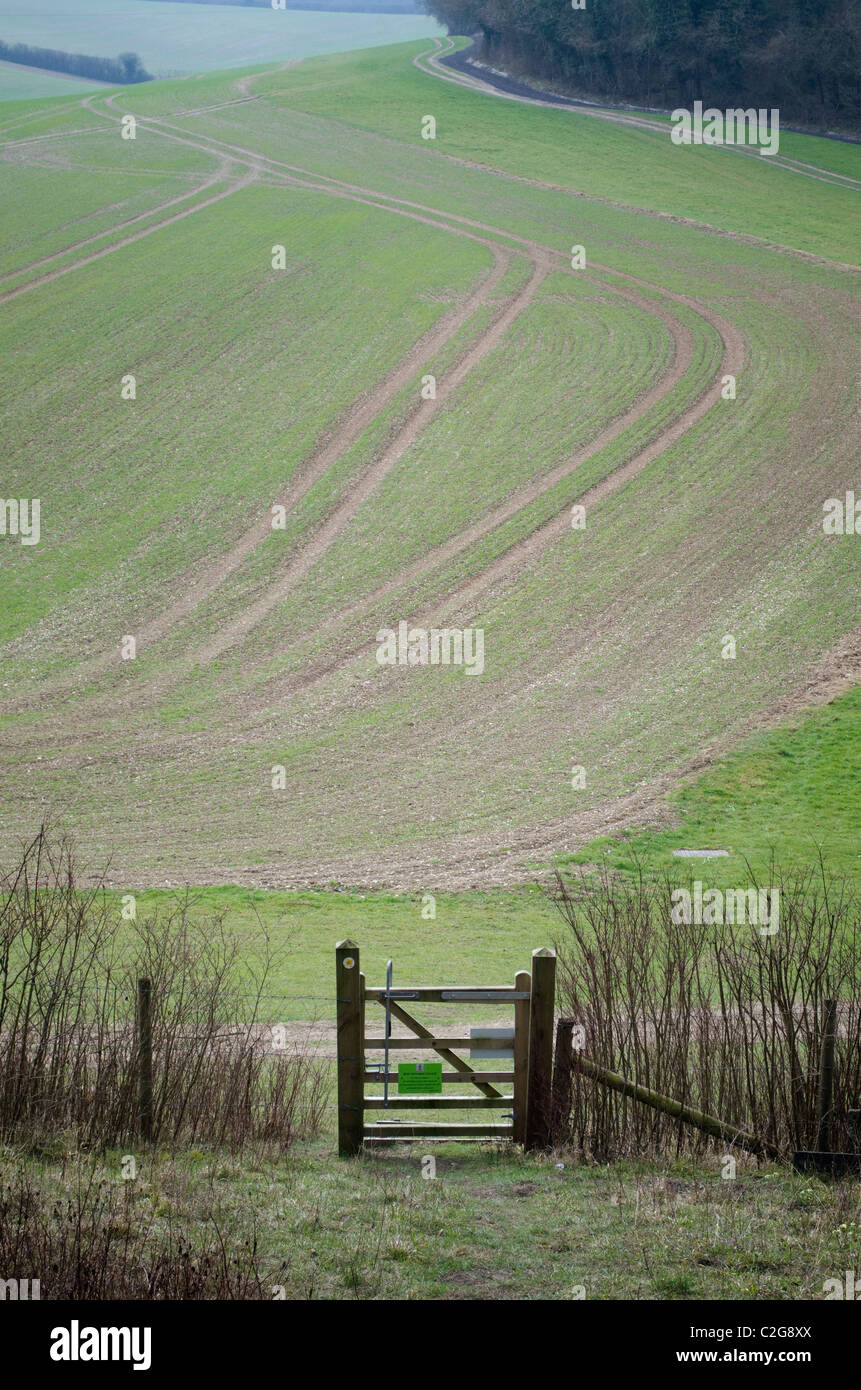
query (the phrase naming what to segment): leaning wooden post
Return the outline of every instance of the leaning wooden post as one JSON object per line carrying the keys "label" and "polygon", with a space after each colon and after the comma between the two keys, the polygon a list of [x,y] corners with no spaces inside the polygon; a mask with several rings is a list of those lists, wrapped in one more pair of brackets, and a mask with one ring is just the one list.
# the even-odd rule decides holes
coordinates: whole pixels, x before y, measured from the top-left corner
{"label": "leaning wooden post", "polygon": [[550,1142],[551,1110],[551,1095],[556,953],[548,948],[541,948],[532,953],[532,988],[530,1004],[530,1039],[528,1077],[527,1118],[525,1144],[526,1149],[547,1148]]}
{"label": "leaning wooden post", "polygon": [[679,1119],[731,1144],[736,1144],[752,1153],[775,1158],[781,1158],[781,1150],[775,1145],[741,1131],[737,1126],[686,1106],[675,1100],[629,1080],[592,1061],[578,1050],[576,1056],[575,1068],[580,1074],[592,1078],[610,1089],[630,1097],[652,1108]]}
{"label": "leaning wooden post", "polygon": [[363,1137],[363,1085],[364,1039],[362,1033],[362,997],[358,947],[351,940],[344,940],[336,945],[337,1060],[338,1148],[339,1156],[346,1157],[353,1156],[361,1151]]}
{"label": "leaning wooden post", "polygon": [[571,1093],[572,1081],[572,1047],[574,1020],[569,1018],[561,1018],[556,1025],[556,1036],[551,1097],[551,1138],[554,1145],[562,1144],[568,1136],[572,1099]]}
{"label": "leaning wooden post", "polygon": [[827,999],[824,1004],[817,1104],[817,1152],[829,1152],[831,1147],[830,1140],[833,1083],[835,1039],[837,1015],[837,1001]]}
{"label": "leaning wooden post", "polygon": [[[514,1054],[513,1113],[512,1140],[520,1145],[525,1144],[528,1095],[529,1036],[530,1026],[530,999],[514,1001]],[[522,971],[515,975],[515,989],[519,992],[528,992],[532,989],[530,972]]]}
{"label": "leaning wooden post", "polygon": [[139,1084],[139,1124],[141,1141],[148,1144],[152,1142],[153,1124],[152,1049],[151,980],[142,977],[138,982],[138,1062]]}

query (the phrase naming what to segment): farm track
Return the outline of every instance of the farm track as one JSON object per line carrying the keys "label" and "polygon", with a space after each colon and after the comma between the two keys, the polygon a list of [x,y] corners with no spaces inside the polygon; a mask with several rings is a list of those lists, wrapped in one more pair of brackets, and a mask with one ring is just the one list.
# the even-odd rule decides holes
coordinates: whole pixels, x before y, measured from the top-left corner
{"label": "farm track", "polygon": [[[193,654],[193,662],[210,662],[237,643],[266,617],[300,580],[304,578],[341,533],[438,411],[444,406],[472,370],[497,346],[516,319],[532,302],[541,284],[552,267],[550,259],[536,260],[528,283],[497,316],[475,344],[448,369],[438,386],[436,399],[420,403],[375,463],[363,473],[331,515],[292,557],[279,577],[256,602],[245,609],[210,642]],[[488,290],[495,286],[507,267],[508,257],[501,257],[487,286]],[[415,375],[421,366],[420,362],[409,375]],[[410,360],[416,362],[415,351]]]}
{"label": "farm track", "polygon": [[[216,203],[245,187],[253,181],[254,175],[249,173],[218,193],[137,232],[123,238],[71,264],[62,266],[38,276],[17,287],[0,293],[0,303],[8,301],[72,272],[80,269]],[[154,209],[143,217],[154,215],[160,209]],[[26,273],[27,267],[22,271],[15,271],[13,275]],[[203,186],[210,187],[213,180]],[[173,201],[185,201],[182,197]],[[60,255],[69,253],[61,251]]]}
{"label": "farm track", "polygon": [[[331,179],[321,184],[309,172],[226,142],[189,139],[187,133],[167,126],[187,143],[211,154],[253,161],[256,174],[262,167],[288,171],[290,184],[298,182],[296,175],[302,175],[301,186],[361,201],[479,240],[497,254],[501,247],[487,237],[502,237],[515,243],[543,271],[539,279],[535,276],[495,332],[492,327],[460,367],[455,366],[439,403],[443,403],[471,368],[494,346],[517,314],[530,302],[540,282],[560,253],[541,244],[508,234],[501,229],[404,200],[381,199],[374,191]],[[165,673],[134,688],[136,705],[146,691],[151,699],[181,678],[182,669],[215,659],[260,622],[324,552],[416,436],[419,427],[432,416],[425,402],[408,423],[406,437],[395,441],[382,460],[361,479],[358,490],[344,500],[319,531],[292,559],[286,573],[253,605],[196,652],[190,654],[169,674]],[[632,424],[675,385],[690,363],[691,345],[687,330],[648,300],[599,278],[602,284],[662,318],[675,339],[675,360],[664,381],[605,431],[586,450],[528,488],[520,491],[476,526],[469,528],[461,545],[456,538],[422,561],[419,572],[425,573],[526,506]],[[271,531],[266,516],[246,534],[234,549],[196,582],[190,592],[139,632],[142,646],[159,638],[212,592]],[[382,409],[379,390],[370,397],[354,429],[348,421],[345,431],[303,475],[308,481],[298,494],[294,487],[281,501],[291,507],[323,471]],[[508,550],[486,573],[486,582],[494,582],[503,572],[547,543],[564,527],[569,507],[551,524],[539,528],[528,551],[521,544]],[[615,474],[615,485],[609,478],[600,492],[590,488],[589,501],[599,501],[660,454],[663,437],[672,442],[690,426],[683,422],[700,416],[684,415],[678,433],[660,435],[650,450],[643,451]],[[82,679],[117,669],[113,653],[106,653],[78,668],[73,679],[53,686],[42,695],[59,697],[75,689]],[[682,302],[709,319],[705,307],[629,276],[620,277],[655,293]],[[426,346],[405,369],[396,389],[419,370],[421,359],[431,355]],[[731,329],[712,315],[713,324],[724,339],[725,363],[729,363]],[[330,672],[309,672],[302,689]],[[470,581],[470,592],[477,592],[483,584],[481,575]],[[461,588],[450,599],[460,604],[469,595]],[[603,275],[610,274],[604,266],[592,267]],[[345,655],[339,665],[354,658],[356,652]],[[707,391],[703,412],[712,404]],[[27,707],[18,701],[4,709]],[[390,581],[393,587],[401,583],[402,575]],[[116,109],[116,98],[106,98],[107,103]],[[119,123],[121,113],[107,117]],[[122,702],[127,710],[129,690]],[[94,113],[108,115],[91,107]]]}
{"label": "farm track", "polygon": [[[715,327],[723,340],[724,356],[718,376],[676,424],[660,433],[655,441],[580,499],[587,506],[603,500],[676,441],[715,403],[720,375],[739,370],[744,346],[729,325],[695,301],[593,263],[592,271],[602,284],[661,317],[675,339],[675,358],[666,379],[609,427],[585,450],[527,488],[518,491],[459,537],[454,538],[384,586],[386,591],[429,571],[513,516],[635,422],[675,385],[690,364],[692,347],[688,331],[653,302],[604,280],[607,274],[694,309]],[[486,224],[337,180],[325,179],[243,147],[204,137],[197,140],[167,122],[144,121],[158,132],[211,155],[249,164],[246,178],[219,197],[244,186],[263,171],[279,173],[289,183],[366,203],[482,242],[497,256],[502,252],[497,237],[512,243],[533,261],[533,276],[496,333],[491,327],[463,363],[439,400],[439,405],[501,337],[537,289],[559,253],[550,248]],[[286,596],[293,584],[306,575],[413,440],[433,413],[420,407],[385,453],[291,560],[286,572],[252,605],[170,670],[133,686],[90,705],[91,714],[108,712],[117,702],[126,713],[162,695],[193,666],[212,661],[246,635]],[[289,509],[361,433],[442,343],[418,345],[395,378],[377,388],[302,472],[301,478],[278,500]],[[141,649],[158,640],[213,592],[272,531],[266,515],[229,552],[199,577],[187,594],[138,631]],[[566,529],[571,503],[562,512],[512,547],[434,609],[434,619],[519,568]],[[78,667],[73,676],[41,692],[42,701],[69,696],[82,682],[116,670],[115,654],[107,652]],[[360,656],[360,649],[340,653],[337,661],[307,672],[300,681],[288,684],[288,691],[307,689]],[[123,119],[114,97],[107,97],[110,114],[84,101],[90,111],[118,123]],[[16,700],[2,706],[6,713],[31,708],[28,700]],[[27,283],[31,288],[53,277],[49,275]],[[177,220],[169,217],[146,233]]]}
{"label": "farm track", "polygon": [[[618,293],[617,285],[603,277],[610,276],[692,309],[715,328],[723,341],[724,357],[715,379],[695,404],[671,430],[665,432],[646,450],[629,463],[615,485],[606,479],[606,489],[590,499],[598,502],[647,464],[662,451],[662,439],[672,444],[713,405],[719,394],[718,379],[727,372],[739,373],[743,360],[744,346],[740,335],[726,321],[699,302],[636,277],[612,270],[593,261],[590,268],[604,287]],[[488,523],[480,534],[485,534],[536,498],[550,486],[637,420],[675,385],[689,364],[690,345],[686,330],[665,315],[664,320],[675,338],[676,362],[655,397],[651,393],[607,431],[573,462],[517,494],[518,504],[503,504],[504,514]],[[395,199],[341,180],[327,179],[324,185],[316,181],[310,185],[319,191],[329,191],[365,201],[373,197],[374,205],[386,209],[391,202],[396,205],[392,210],[408,209],[405,215],[419,214],[418,221],[432,216],[435,224],[473,235],[477,232],[507,239],[533,258],[555,257],[560,268],[568,261],[552,248],[484,223],[405,200]],[[267,158],[267,163],[283,168],[306,179],[316,179],[308,171]],[[654,303],[628,291],[626,296],[648,312],[660,314]],[[215,142],[219,147],[235,155],[250,156],[253,151],[225,142]],[[556,522],[566,521],[570,511],[567,506]],[[551,537],[544,533],[537,549]],[[467,544],[476,537],[471,533]],[[441,560],[448,558],[443,551]]]}
{"label": "farm track", "polygon": [[[431,40],[438,46],[428,53],[416,55],[413,64],[427,74],[482,93],[541,107],[573,110],[578,114],[645,131],[663,138],[667,136],[667,127],[661,123],[643,118],[628,110],[550,94],[542,97],[540,90],[521,80],[504,75],[510,90],[494,80],[492,68],[485,69],[490,75],[486,78],[465,73],[449,64],[443,67],[440,60],[454,54],[453,39]],[[843,187],[861,189],[861,180],[778,154],[764,157],[766,163],[809,178]],[[762,160],[759,152],[729,144],[714,146],[729,154]],[[427,66],[421,61],[427,57]],[[446,48],[438,47],[445,42]]]}
{"label": "farm track", "polygon": [[25,116],[16,116],[9,120],[0,122],[0,137],[8,132],[39,121],[47,119],[54,115],[61,114],[69,109],[69,103],[65,102],[36,112],[32,112]]}
{"label": "farm track", "polygon": [[[199,195],[226,178],[229,161],[224,161],[220,170],[205,182],[177,196],[132,217],[126,219],[103,231],[82,239],[56,252],[39,259],[22,268],[0,274],[0,282],[15,279],[54,261],[73,254],[90,244],[112,236],[137,223],[156,216],[170,208]],[[88,262],[88,258],[75,263],[70,269],[76,269]],[[160,222],[148,230],[159,230],[167,222]],[[41,278],[27,284],[43,283]]]}
{"label": "farm track", "polygon": [[[573,504],[590,509],[610,497],[686,434],[720,399],[720,377],[726,372],[738,375],[744,364],[744,339],[725,320],[714,318],[724,344],[724,356],[717,376],[682,416],[661,432],[655,440],[572,501],[435,604],[405,617],[410,626],[432,627],[450,620],[480,595],[504,581],[511,581],[537,559],[543,549],[567,533]],[[320,633],[340,624],[353,613],[357,614],[413,581],[429,573],[487,535],[536,500],[614,440],[668,393],[682,379],[692,360],[692,339],[685,329],[667,317],[668,326],[675,329],[676,356],[669,372],[647,395],[602,431],[588,447],[529,486],[516,492],[471,527],[419,559],[347,609],[316,625]],[[302,693],[367,658],[367,640],[346,647],[339,642],[336,657],[310,666],[300,675],[271,681],[276,699]],[[245,718],[262,715],[274,698],[264,690],[243,700],[242,711]],[[643,307],[647,301],[630,294],[632,301]],[[291,643],[281,649],[289,652]]]}
{"label": "farm track", "polygon": [[[668,373],[630,408],[604,428],[588,445],[529,484],[517,489],[464,530],[430,550],[365,595],[318,622],[315,630],[326,632],[363,613],[399,590],[439,568],[510,520],[573,473],[595,454],[608,445],[662,399],[680,381],[690,364],[692,356],[692,340],[687,328],[651,302],[647,307],[666,324],[674,340],[674,357]],[[279,694],[288,689],[307,689],[324,676],[339,670],[363,650],[361,644],[345,650],[341,645],[337,660],[311,669],[304,680],[294,685],[279,683]],[[611,494],[615,477],[637,460],[632,460],[574,501],[587,505]],[[647,303],[634,293],[616,290],[642,309]],[[282,651],[289,651],[299,643],[297,639],[284,645]],[[560,516],[568,518],[572,504],[567,504]],[[460,593],[458,589],[449,598],[453,602]]]}
{"label": "farm track", "polygon": [[34,136],[19,140],[2,143],[0,147],[4,150],[14,150],[31,146],[45,141],[58,140],[75,136],[96,134],[100,133],[98,127],[83,127],[76,129],[51,132],[38,136]]}
{"label": "farm track", "polygon": [[[517,490],[460,533],[431,550],[354,603],[316,624],[316,630],[322,634],[343,624],[413,582],[429,574],[490,534],[543,496],[639,420],[679,383],[692,362],[693,340],[688,330],[671,316],[633,293],[621,291],[630,301],[659,315],[673,336],[675,352],[669,372],[647,394],[601,431],[586,447],[527,486]],[[411,625],[428,626],[437,624],[495,584],[525,568],[543,548],[568,530],[572,505],[592,506],[607,498],[650,463],[714,403],[720,387],[714,382],[673,427],[661,433],[653,443],[570,502],[556,514],[436,604],[407,618]],[[275,678],[271,683],[277,690],[277,698],[304,692],[367,656],[367,640],[347,645],[339,641],[336,655],[328,661],[313,663],[300,676]],[[265,690],[243,700],[243,716],[261,714],[271,701]],[[726,326],[732,349],[723,360],[739,371],[744,351],[743,341]],[[302,638],[283,644],[281,652],[289,652]]]}

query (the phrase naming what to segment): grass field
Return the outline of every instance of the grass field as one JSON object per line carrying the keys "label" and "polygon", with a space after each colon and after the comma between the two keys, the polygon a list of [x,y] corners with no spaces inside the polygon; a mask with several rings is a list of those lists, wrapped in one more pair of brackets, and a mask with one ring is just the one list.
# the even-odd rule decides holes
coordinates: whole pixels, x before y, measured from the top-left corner
{"label": "grass field", "polygon": [[[776,158],[780,161],[804,162],[824,170],[851,177],[858,173],[858,141],[850,137],[845,140],[825,138],[809,133],[787,128],[781,122],[779,134],[779,147],[770,158]],[[611,110],[617,119],[633,128],[647,129],[651,126],[666,134],[670,125],[670,112],[635,107],[603,108],[598,105],[602,118]],[[536,93],[535,101],[540,101],[544,92],[557,92],[569,98],[572,94],[561,85],[529,78],[529,85]],[[422,70],[446,74],[447,64],[441,65],[436,55],[424,55],[415,61]],[[454,37],[445,41],[438,51],[444,58],[469,46],[469,40]],[[481,82],[481,68],[474,68],[474,78]]]}
{"label": "grass field", "polygon": [[[41,544],[3,546],[5,778],[28,771],[24,791],[3,801],[7,840],[47,812],[73,826],[85,852],[111,853],[117,882],[319,889],[331,882],[416,894],[514,885],[622,827],[649,823],[675,784],[755,730],[845,687],[859,598],[853,536],[823,536],[822,502],[853,487],[853,273],[846,269],[856,189],[719,150],[676,150],[660,135],[565,111],[521,106],[449,84],[412,64],[427,43],[305,61],[292,68],[155,83],[82,102],[10,105],[4,149],[17,193],[7,216],[3,330],[7,370],[30,385],[2,426],[11,493],[42,497]],[[479,680],[455,668],[380,668],[374,635],[402,619],[484,629],[487,660]],[[135,141],[119,139],[124,110],[141,120]],[[586,529],[571,530],[571,504],[586,498]],[[433,109],[438,138],[422,141],[420,119]],[[572,243],[586,246],[586,269],[569,267]],[[125,633],[138,643],[133,662],[118,655]],[[739,383],[734,401],[720,395],[727,372]],[[439,382],[435,400],[420,395],[428,372]],[[136,377],[136,399],[122,399],[127,373]],[[285,269],[270,264],[277,243],[285,246]]]}
{"label": "grass field", "polygon": [[7,62],[0,62],[0,101],[17,101],[57,96],[61,97],[101,90],[105,84],[74,77],[67,74],[35,69]]}
{"label": "grass field", "polygon": [[745,877],[745,861],[761,873],[771,859],[796,868],[813,865],[821,852],[832,872],[857,884],[861,881],[861,851],[852,829],[861,819],[858,791],[861,768],[861,701],[857,688],[806,717],[797,717],[776,731],[755,736],[737,752],[668,800],[678,825],[662,831],[644,831],[591,845],[573,860],[592,863],[604,857],[613,869],[629,873],[640,867],[656,873],[667,868],[674,848],[723,848],[728,858],[702,864],[697,871],[713,886],[724,887]]}
{"label": "grass field", "polygon": [[[603,122],[578,112],[525,106],[439,82],[429,89],[423,75],[406,62],[393,74],[380,50],[359,54],[339,54],[263,78],[257,89],[286,109],[336,121],[354,132],[340,153],[343,168],[364,144],[359,132],[384,136],[427,153],[429,142],[422,139],[420,122],[411,115],[430,92],[437,125],[434,156],[468,161],[497,171],[586,193],[591,199],[610,199],[626,206],[665,211],[711,225],[853,262],[857,255],[853,190],[800,177],[789,170],[724,150],[674,146],[659,121],[654,132]],[[780,152],[857,179],[861,176],[861,147],[784,133]]]}

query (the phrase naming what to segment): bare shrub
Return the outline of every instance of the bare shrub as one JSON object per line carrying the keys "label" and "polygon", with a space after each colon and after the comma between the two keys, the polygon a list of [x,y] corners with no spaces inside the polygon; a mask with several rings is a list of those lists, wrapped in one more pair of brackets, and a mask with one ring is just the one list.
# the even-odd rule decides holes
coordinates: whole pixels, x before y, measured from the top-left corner
{"label": "bare shrub", "polygon": [[329,1088],[325,1066],[298,1047],[274,1054],[270,1030],[261,1020],[261,1003],[276,959],[267,935],[261,931],[250,953],[219,916],[194,921],[188,896],[167,911],[138,922],[123,922],[100,881],[95,888],[79,889],[72,848],[66,839],[52,839],[44,827],[23,852],[14,870],[0,879],[0,1140],[36,1143],[69,1132],[78,1146],[97,1147],[127,1143],[137,1134],[138,1063],[135,1024],[137,979],[152,980],[153,1140],[172,1143],[207,1142],[236,1150],[249,1143],[289,1145],[297,1138],[318,1132]]}
{"label": "bare shrub", "polygon": [[[846,1112],[861,1099],[861,960],[858,901],[844,885],[829,881],[822,864],[810,871],[786,873],[772,865],[768,886],[780,889],[780,922],[775,935],[762,934],[755,925],[678,924],[672,921],[673,890],[692,885],[671,879],[621,881],[604,872],[565,880],[558,874],[551,896],[570,930],[558,954],[562,1011],[584,1027],[586,1056],[625,1077],[733,1124],[776,1146],[781,1153],[816,1148],[816,1102],[824,1000],[838,1000],[832,1148],[849,1148]],[[602,1158],[657,1151],[700,1152],[711,1142],[702,1133],[580,1075],[574,1065],[570,1138],[581,1150]]]}

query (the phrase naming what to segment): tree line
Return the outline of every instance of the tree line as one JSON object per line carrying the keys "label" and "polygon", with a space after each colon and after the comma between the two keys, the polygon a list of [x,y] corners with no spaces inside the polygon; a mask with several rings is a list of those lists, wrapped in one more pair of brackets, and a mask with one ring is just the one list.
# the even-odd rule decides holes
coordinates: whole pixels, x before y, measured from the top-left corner
{"label": "tree line", "polygon": [[861,7],[852,0],[670,0],[584,0],[580,10],[567,0],[428,0],[428,10],[454,33],[480,35],[481,57],[518,73],[556,81],[577,94],[668,109],[685,106],[700,98],[707,107],[779,107],[782,122],[857,131],[861,125]]}
{"label": "tree line", "polygon": [[0,60],[66,73],[115,85],[134,83],[152,80],[152,75],[145,71],[137,54],[128,52],[121,54],[115,59],[18,44],[10,45],[0,40]]}

